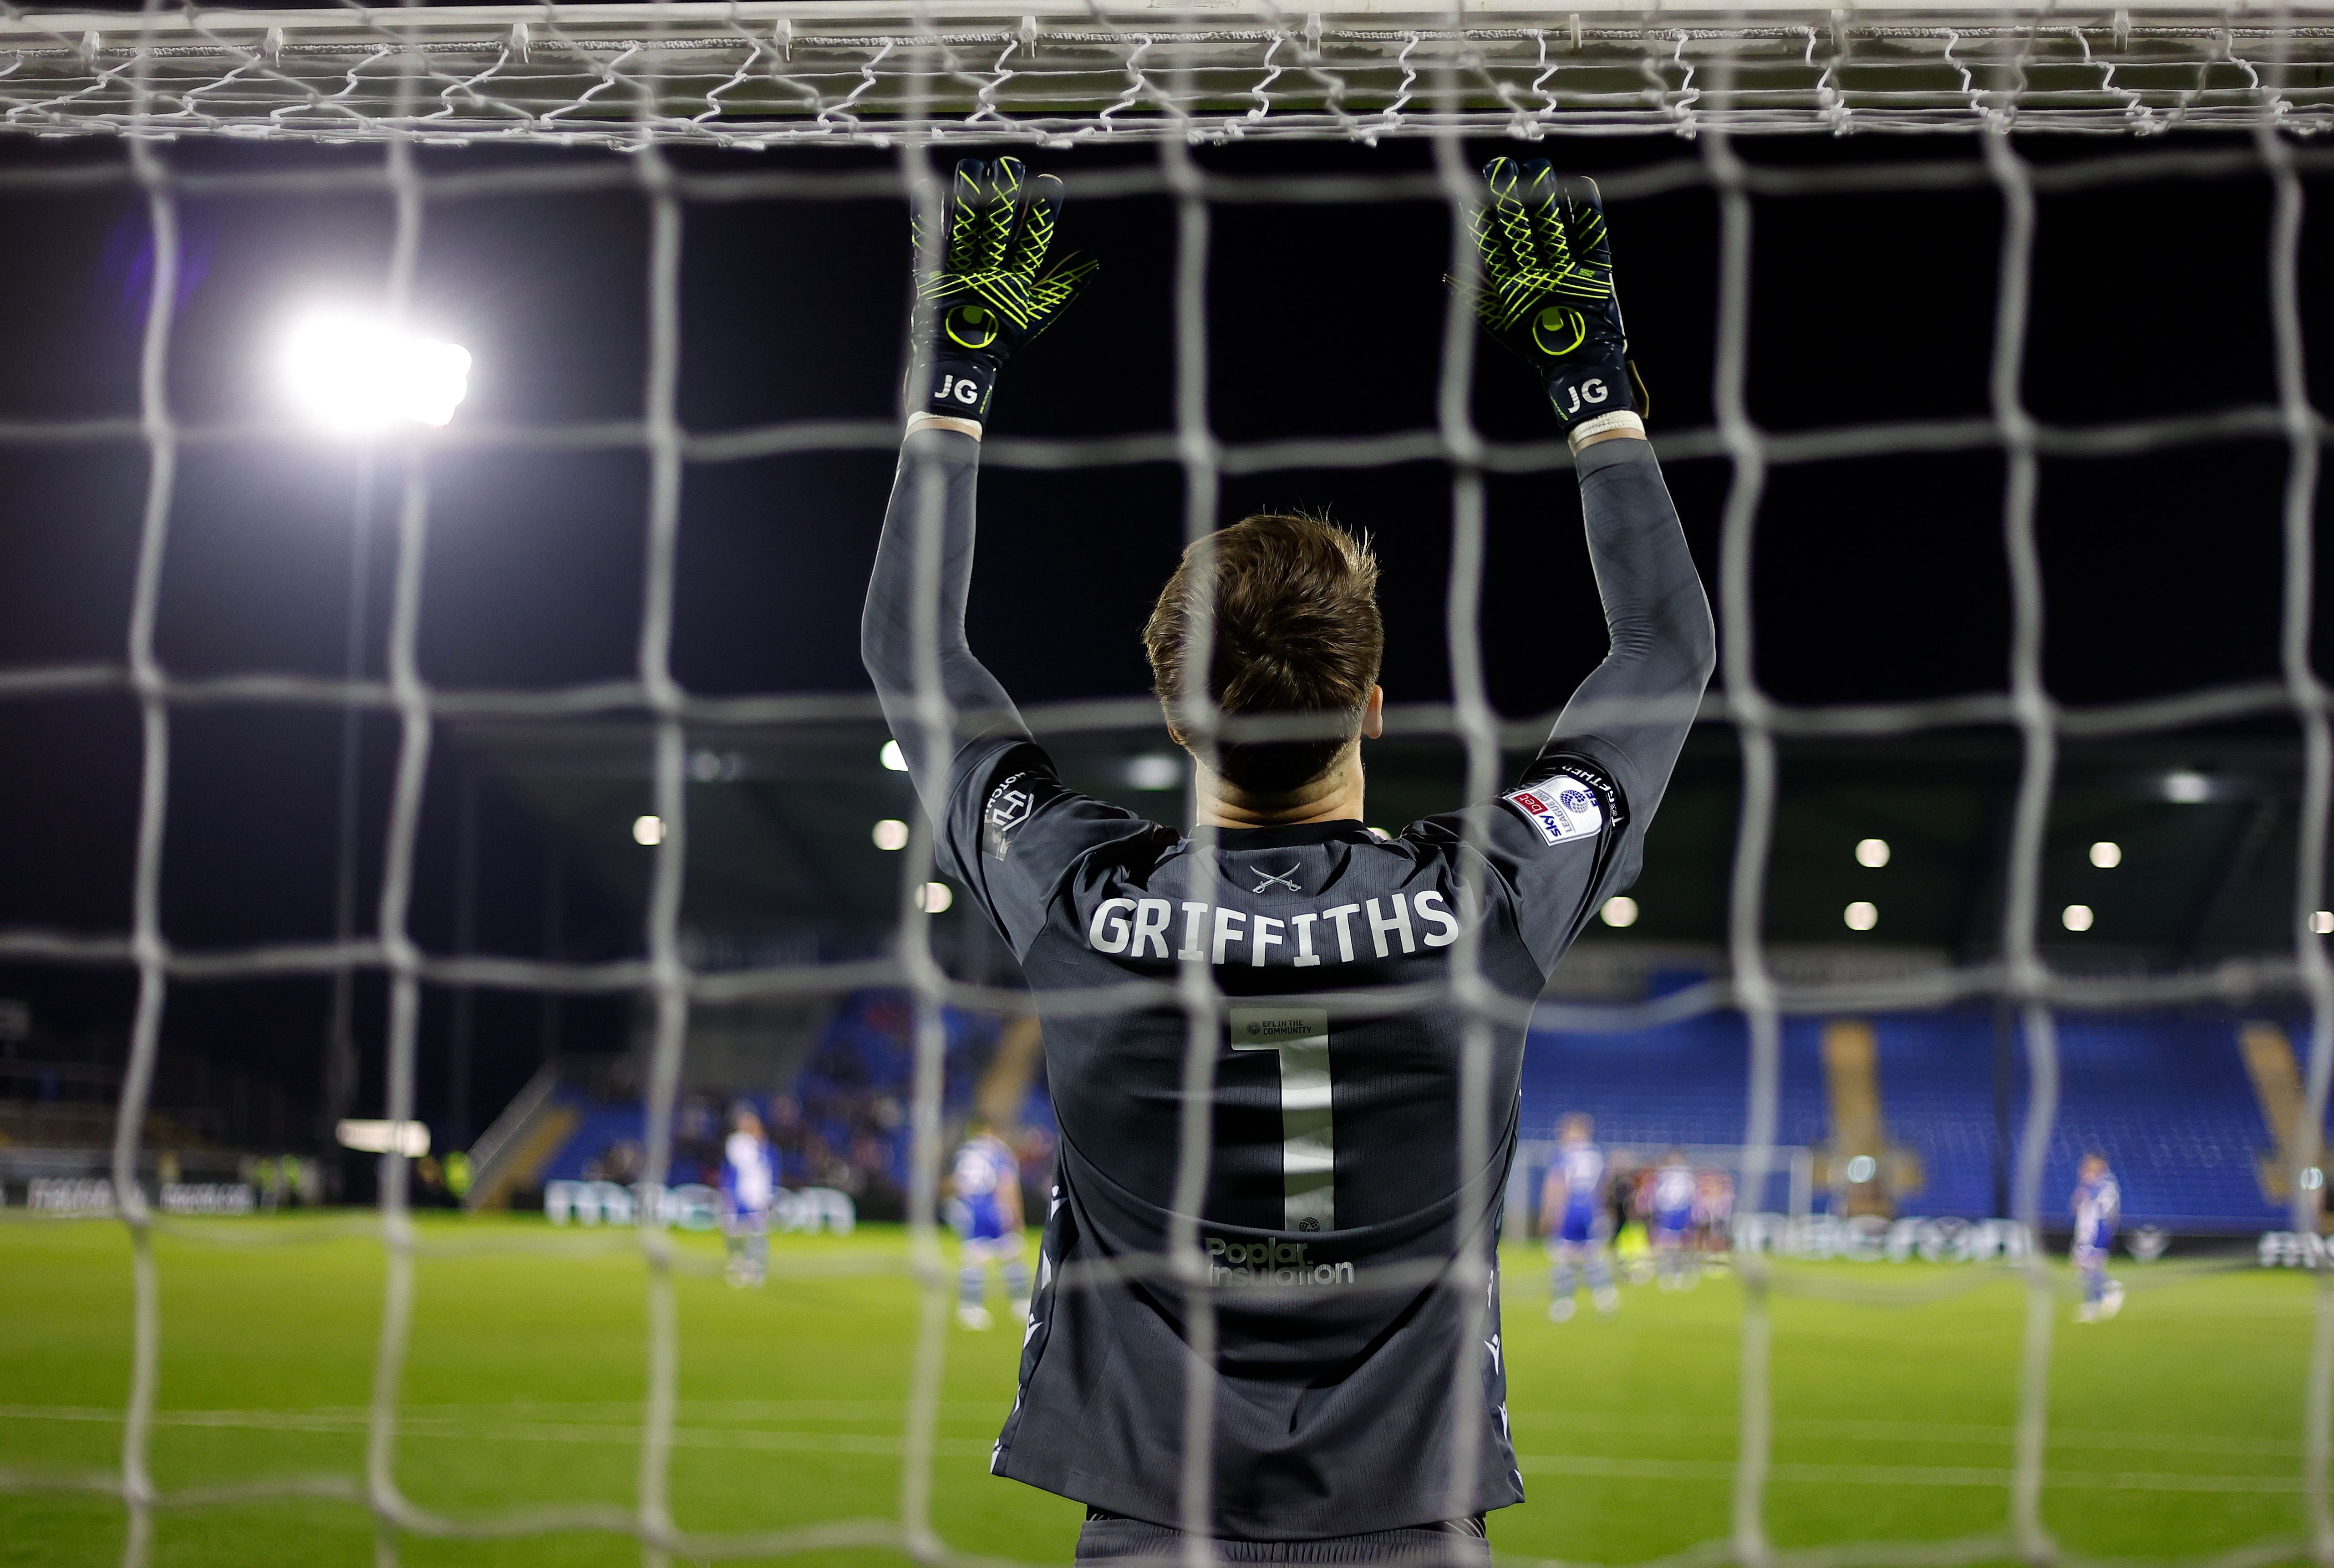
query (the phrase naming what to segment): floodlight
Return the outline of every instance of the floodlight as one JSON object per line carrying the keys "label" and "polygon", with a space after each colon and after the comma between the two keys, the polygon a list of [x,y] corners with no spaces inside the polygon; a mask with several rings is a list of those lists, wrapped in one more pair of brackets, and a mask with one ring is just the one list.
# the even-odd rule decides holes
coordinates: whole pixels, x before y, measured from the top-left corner
{"label": "floodlight", "polygon": [[1875,837],[1868,837],[1859,841],[1855,849],[1855,857],[1859,865],[1868,868],[1881,868],[1888,865],[1891,856],[1890,847],[1886,840]]}
{"label": "floodlight", "polygon": [[719,753],[709,750],[699,750],[691,754],[689,766],[690,776],[698,782],[707,783],[739,778],[743,770],[743,758],[736,753]]}
{"label": "floodlight", "polygon": [[1614,928],[1625,928],[1634,924],[1639,917],[1639,907],[1635,900],[1625,895],[1618,895],[1606,900],[1599,913],[1605,924]]}
{"label": "floodlight", "polygon": [[1143,790],[1166,790],[1177,788],[1181,781],[1182,769],[1178,757],[1168,753],[1146,753],[1131,758],[1126,764],[1124,778],[1129,788]]}
{"label": "floodlight", "polygon": [[2062,910],[2062,923],[2065,928],[2071,932],[2082,932],[2089,930],[2094,923],[2095,915],[2091,906],[2080,904],[2070,904]]}
{"label": "floodlight", "polygon": [[653,847],[661,843],[664,837],[664,824],[660,817],[653,815],[644,815],[636,818],[632,826],[632,837],[637,844],[646,847]]}
{"label": "floodlight", "polygon": [[2200,803],[2207,799],[2211,793],[2211,781],[2200,773],[2184,770],[2168,774],[2163,782],[2166,799],[2177,803]]}
{"label": "floodlight", "polygon": [[379,1154],[398,1153],[417,1159],[429,1153],[430,1138],[427,1126],[416,1120],[398,1121],[376,1119],[342,1119],[335,1127],[336,1140],[343,1147],[356,1151]]}
{"label": "floodlight", "polygon": [[1871,902],[1859,900],[1850,903],[1844,911],[1843,917],[1845,924],[1852,930],[1861,932],[1874,930],[1877,922],[1876,905]]}
{"label": "floodlight", "polygon": [[879,757],[882,766],[888,770],[902,772],[908,771],[908,765],[897,740],[886,740],[881,748]]}
{"label": "floodlight", "polygon": [[465,348],[411,333],[386,318],[338,311],[313,313],[299,319],[284,340],[282,364],[288,394],[308,417],[329,429],[346,433],[373,431],[404,422],[445,426],[466,394],[471,357]]}
{"label": "floodlight", "polygon": [[2334,934],[2334,911],[2321,911],[2313,912],[2310,923],[2310,929],[2316,934]]}
{"label": "floodlight", "polygon": [[1861,1185],[1872,1181],[1876,1175],[1877,1167],[1876,1159],[1868,1155],[1857,1155],[1847,1161],[1845,1174],[1851,1184]]}
{"label": "floodlight", "polygon": [[919,888],[916,898],[917,907],[926,913],[935,915],[945,912],[951,907],[953,901],[952,889],[944,882],[934,881],[924,884]]}
{"label": "floodlight", "polygon": [[2111,841],[2098,841],[2092,844],[2089,850],[2089,858],[2092,865],[2099,868],[2115,868],[2120,865],[2124,855],[2118,843]]}
{"label": "floodlight", "polygon": [[897,851],[904,848],[909,840],[910,831],[908,825],[902,820],[887,818],[875,822],[872,831],[873,842],[877,848],[886,851]]}

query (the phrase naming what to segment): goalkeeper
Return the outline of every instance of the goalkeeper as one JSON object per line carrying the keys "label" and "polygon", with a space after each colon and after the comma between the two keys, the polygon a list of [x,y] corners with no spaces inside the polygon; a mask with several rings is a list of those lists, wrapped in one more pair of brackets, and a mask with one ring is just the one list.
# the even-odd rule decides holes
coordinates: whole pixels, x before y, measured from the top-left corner
{"label": "goalkeeper", "polygon": [[[1464,1259],[1495,1271],[1504,1182],[1515,1147],[1522,1026],[1490,1025],[1488,1161],[1460,1168],[1467,1014],[1452,997],[1451,955],[1473,924],[1473,963],[1522,1010],[1600,903],[1627,886],[1713,661],[1710,611],[1639,416],[1596,188],[1501,159],[1486,169],[1479,309],[1488,331],[1533,365],[1571,442],[1610,645],[1519,781],[1485,812],[1483,842],[1467,848],[1460,813],[1422,820],[1390,840],[1365,828],[1360,740],[1380,733],[1382,634],[1369,547],[1326,522],[1301,517],[1250,517],[1188,555],[1161,595],[1144,637],[1172,731],[1195,752],[1197,812],[1215,828],[1212,866],[1188,837],[1069,789],[964,638],[978,460],[1000,365],[1060,315],[1095,265],[1050,258],[1061,188],[1004,159],[958,165],[945,233],[931,236],[919,292],[911,415],[864,615],[863,655],[937,829],[939,861],[997,924],[1036,988],[1088,990],[1207,971],[1228,1002],[1207,1114],[1211,1133],[1197,1236],[1207,1283],[1167,1273],[1190,1020],[1179,1006],[1047,1016],[1044,1046],[1062,1137],[1016,1406],[996,1446],[992,1471],[1087,1504],[1078,1561],[1181,1558],[1198,1518],[1229,1562],[1362,1563],[1489,1561],[1483,1515],[1523,1498],[1507,1430],[1496,1282],[1487,1302],[1457,1269]],[[1211,703],[1230,713],[1302,715],[1307,737],[1205,743],[1193,726]],[[1182,1489],[1187,1380],[1210,1380],[1201,1499]],[[1197,1290],[1217,1305],[1212,1357],[1195,1357],[1186,1336]],[[936,677],[953,721],[940,737],[918,672]],[[1404,1007],[1356,1005],[1376,987],[1404,987]]]}

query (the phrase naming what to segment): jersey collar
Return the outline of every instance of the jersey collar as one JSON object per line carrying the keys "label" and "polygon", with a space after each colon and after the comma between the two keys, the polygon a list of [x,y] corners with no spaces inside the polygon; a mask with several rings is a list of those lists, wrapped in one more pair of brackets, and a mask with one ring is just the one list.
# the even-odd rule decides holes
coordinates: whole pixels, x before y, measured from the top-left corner
{"label": "jersey collar", "polygon": [[1342,842],[1374,842],[1374,838],[1365,825],[1357,819],[1341,819],[1300,825],[1242,828],[1217,828],[1218,846],[1228,850],[1268,849]]}

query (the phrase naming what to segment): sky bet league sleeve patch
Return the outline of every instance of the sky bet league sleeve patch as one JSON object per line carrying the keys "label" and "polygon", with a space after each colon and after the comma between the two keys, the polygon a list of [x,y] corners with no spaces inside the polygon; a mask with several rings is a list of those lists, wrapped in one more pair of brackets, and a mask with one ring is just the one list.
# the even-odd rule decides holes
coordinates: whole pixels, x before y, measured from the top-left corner
{"label": "sky bet league sleeve patch", "polygon": [[1594,837],[1619,817],[1609,783],[1582,776],[1587,769],[1557,771],[1542,781],[1504,794],[1501,799],[1531,824],[1545,844],[1552,846],[1564,841]]}

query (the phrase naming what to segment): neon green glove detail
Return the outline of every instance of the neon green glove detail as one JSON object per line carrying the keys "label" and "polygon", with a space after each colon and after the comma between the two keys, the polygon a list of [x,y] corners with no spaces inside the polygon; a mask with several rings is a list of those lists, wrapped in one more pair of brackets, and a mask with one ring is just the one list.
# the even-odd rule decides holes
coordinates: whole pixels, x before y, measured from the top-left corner
{"label": "neon green glove detail", "polygon": [[1468,216],[1481,257],[1484,276],[1474,305],[1489,334],[1535,368],[1549,394],[1560,424],[1568,430],[1587,419],[1625,410],[1644,412],[1641,382],[1633,398],[1634,368],[1627,360],[1628,343],[1615,290],[1609,236],[1597,187],[1591,179],[1555,176],[1545,160],[1524,162],[1497,157],[1482,169],[1490,199]]}
{"label": "neon green glove detail", "polygon": [[[1022,161],[1007,156],[989,162],[969,159],[957,163],[951,186],[945,240],[920,284],[915,337],[925,380],[921,407],[933,414],[977,420],[985,418],[998,370],[1008,357],[1050,325],[1101,264],[1066,255],[1049,271],[1043,271],[1062,202],[1062,183],[1050,174],[1030,179]],[[930,251],[919,224],[914,234],[921,253]]]}

